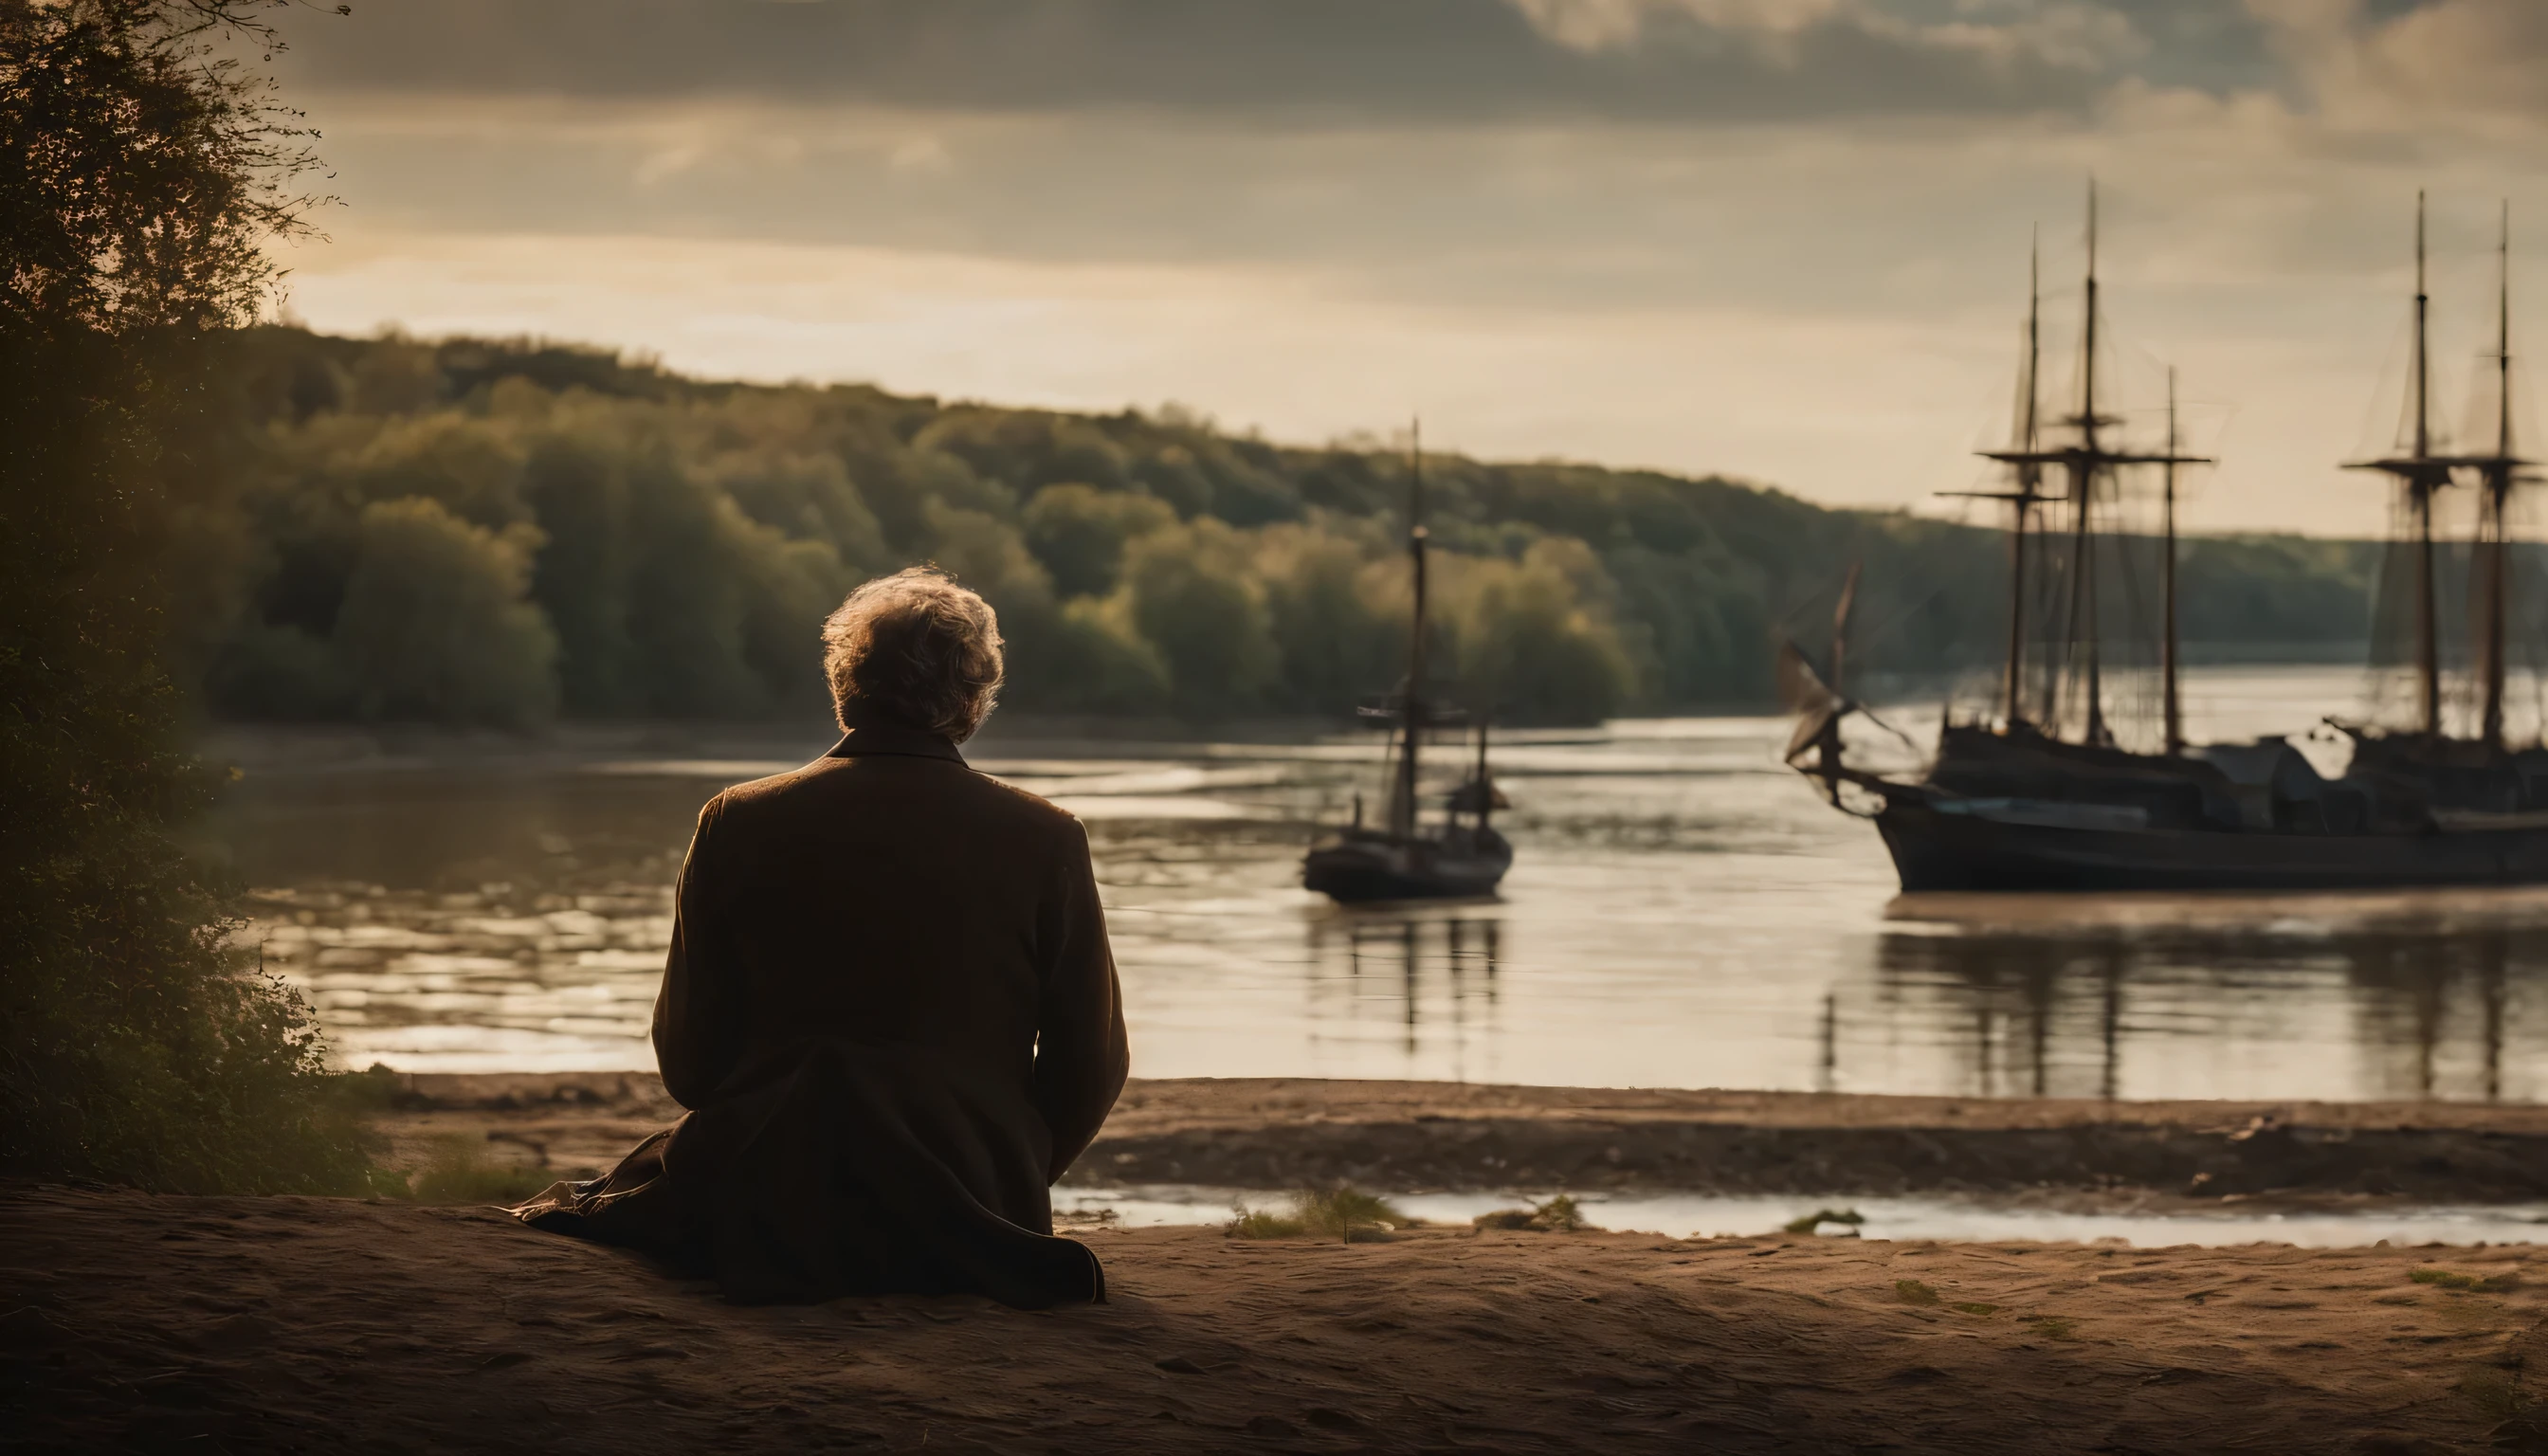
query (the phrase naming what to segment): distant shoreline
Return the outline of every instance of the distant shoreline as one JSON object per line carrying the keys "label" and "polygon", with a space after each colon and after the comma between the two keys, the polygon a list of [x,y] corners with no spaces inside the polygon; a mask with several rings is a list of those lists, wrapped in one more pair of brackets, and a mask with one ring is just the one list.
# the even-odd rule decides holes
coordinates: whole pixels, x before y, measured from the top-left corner
{"label": "distant shoreline", "polygon": [[[817,713],[780,720],[731,721],[684,719],[564,720],[527,733],[412,722],[212,722],[199,734],[194,751],[209,761],[258,774],[463,767],[497,769],[569,768],[615,760],[676,759],[729,760],[811,759],[834,743],[838,729]],[[1262,715],[1204,720],[1138,715],[1118,716],[1002,710],[969,747],[978,756],[997,756],[1011,747],[1102,757],[1119,744],[1228,743],[1290,746],[1354,734],[1360,725],[1352,716]],[[2367,650],[2360,643],[2313,656],[2308,644],[2186,643],[2186,661],[2195,668],[2319,670],[2359,666]],[[1695,704],[1603,720],[1618,722],[1774,716],[1784,711],[1773,700]],[[1889,679],[1877,674],[1868,686],[1874,701],[1935,695],[1955,680],[1933,675]],[[1597,731],[1602,723],[1514,725],[1517,735]]]}

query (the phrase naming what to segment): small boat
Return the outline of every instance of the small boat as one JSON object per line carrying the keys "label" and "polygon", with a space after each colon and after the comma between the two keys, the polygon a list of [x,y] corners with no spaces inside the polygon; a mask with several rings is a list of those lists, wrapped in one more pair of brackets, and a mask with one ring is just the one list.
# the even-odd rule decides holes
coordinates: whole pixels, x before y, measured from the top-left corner
{"label": "small boat", "polygon": [[1426,688],[1427,533],[1423,524],[1420,441],[1410,448],[1409,548],[1413,589],[1408,674],[1400,691],[1380,706],[1360,709],[1363,716],[1395,724],[1386,820],[1377,827],[1365,824],[1361,796],[1356,794],[1351,823],[1320,839],[1306,855],[1302,869],[1305,887],[1344,903],[1486,897],[1494,894],[1512,861],[1512,847],[1491,823],[1496,810],[1509,806],[1490,775],[1485,715],[1477,715],[1475,772],[1445,797],[1440,821],[1422,823],[1419,766],[1426,731],[1463,724],[1466,716],[1428,699]]}
{"label": "small boat", "polygon": [[[2040,438],[2035,312],[2017,441],[1985,456],[2012,468],[2011,490],[1977,494],[2013,507],[2008,656],[1997,718],[1947,719],[1928,769],[1916,778],[1887,777],[1845,763],[1841,722],[1866,709],[1846,695],[1847,631],[1857,573],[1842,588],[1827,677],[1790,642],[1780,649],[1780,683],[1799,718],[1785,761],[1819,784],[1833,804],[1873,820],[1907,890],[2338,889],[2362,887],[2548,883],[2548,750],[2507,746],[2503,731],[2506,499],[2529,463],[2512,452],[2508,307],[2500,343],[2503,416],[2491,454],[2440,455],[2430,445],[2419,210],[2412,448],[2360,466],[2397,479],[2412,528],[2419,723],[2393,733],[2335,723],[2355,744],[2351,768],[2327,779],[2285,738],[2196,746],[2186,743],[2177,682],[2175,488],[2178,467],[2209,462],[2179,452],[2171,372],[2167,443],[2153,450],[2117,446],[2098,397],[2095,210],[2092,192],[2079,410],[2048,423],[2066,435],[2051,445]],[[2098,541],[2127,467],[2164,469],[2159,728],[2155,753],[2124,746],[2107,711],[2099,623]],[[2480,724],[2475,738],[2443,733],[2436,629],[2432,497],[2466,472],[2484,489],[2478,546]],[[2060,537],[2035,523],[2057,507],[2067,507]],[[2030,562],[2051,590],[2049,602],[2029,592]],[[2030,632],[2029,602],[2049,608],[2044,631]],[[2044,491],[2046,469],[2061,471],[2067,491]]]}

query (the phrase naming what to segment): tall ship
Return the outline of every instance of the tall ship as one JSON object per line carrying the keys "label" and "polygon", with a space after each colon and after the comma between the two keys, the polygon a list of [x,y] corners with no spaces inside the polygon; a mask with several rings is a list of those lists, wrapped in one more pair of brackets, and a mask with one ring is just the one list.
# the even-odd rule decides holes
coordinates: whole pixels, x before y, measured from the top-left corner
{"label": "tall ship", "polygon": [[1408,548],[1412,576],[1412,604],[1406,679],[1383,704],[1361,708],[1362,715],[1393,726],[1384,817],[1379,824],[1366,823],[1361,795],[1355,796],[1350,823],[1320,838],[1306,855],[1302,871],[1306,887],[1345,903],[1482,897],[1494,894],[1512,861],[1512,846],[1491,823],[1496,809],[1507,806],[1490,774],[1486,715],[1475,714],[1475,760],[1471,774],[1444,797],[1439,818],[1426,822],[1420,773],[1427,732],[1464,725],[1469,717],[1431,698],[1427,678],[1427,534],[1423,521],[1422,454],[1419,435],[1410,439]]}
{"label": "tall ship", "polygon": [[[1916,777],[1872,773],[1847,762],[1841,726],[1866,708],[1846,694],[1848,628],[1857,573],[1842,590],[1830,654],[1819,669],[1791,642],[1780,649],[1780,684],[1799,717],[1785,757],[1838,807],[1873,820],[1907,890],[2294,889],[2548,882],[2548,750],[2509,743],[2504,722],[2512,490],[2536,479],[2514,443],[2507,210],[2496,344],[2497,423],[2491,449],[2467,454],[2438,450],[2430,421],[2431,379],[2422,199],[2418,198],[2411,426],[2399,450],[2349,467],[2387,475],[2399,491],[2412,620],[2414,721],[2402,729],[2333,722],[2353,743],[2352,763],[2340,777],[2326,777],[2286,738],[2195,746],[2185,740],[2177,612],[2177,485],[2182,468],[2212,463],[2180,448],[2172,371],[2164,441],[2130,443],[2100,391],[2096,202],[2092,188],[2078,390],[2070,412],[2047,416],[2037,379],[2042,350],[2040,288],[2032,291],[2021,401],[2011,444],[1983,455],[2008,470],[2006,490],[1971,493],[2007,505],[2011,562],[2006,658],[1992,711],[1945,720],[1933,758]],[[2116,734],[2101,610],[2113,593],[2100,580],[2129,542],[2118,526],[2126,472],[2156,472],[2160,485],[2157,742],[2128,747]],[[2436,497],[2472,486],[2478,494],[2470,616],[2477,708],[2474,732],[2451,733],[2444,710]]]}

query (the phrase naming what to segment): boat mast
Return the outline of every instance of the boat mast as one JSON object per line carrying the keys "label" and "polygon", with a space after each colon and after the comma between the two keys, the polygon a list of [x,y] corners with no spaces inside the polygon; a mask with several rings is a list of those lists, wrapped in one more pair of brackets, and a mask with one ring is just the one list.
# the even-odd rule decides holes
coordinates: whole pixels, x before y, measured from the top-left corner
{"label": "boat mast", "polygon": [[2484,613],[2482,649],[2484,683],[2482,739],[2491,748],[2502,749],[2506,669],[2507,562],[2509,535],[2508,503],[2518,462],[2513,455],[2509,282],[2509,201],[2504,204],[2500,225],[2499,374],[2499,420],[2494,454],[2478,460],[2485,486],[2480,543],[2483,563]]}
{"label": "boat mast", "polygon": [[[2100,285],[2097,273],[2097,193],[2092,180],[2088,197],[2088,255],[2079,412],[2053,422],[2079,429],[2079,442],[2048,450],[2031,438],[2023,448],[1981,452],[1985,458],[2020,467],[2021,491],[1991,498],[2017,501],[2021,512],[2036,500],[2041,467],[2057,464],[2066,470],[2071,507],[2071,547],[2065,648],[2083,653],[2087,715],[2082,742],[2109,748],[2115,742],[2102,703],[2102,665],[2094,580],[2094,486],[2100,472],[2123,466],[2165,465],[2171,467],[2170,511],[2172,540],[2173,466],[2211,464],[2210,458],[2180,455],[2172,426],[2168,449],[2158,453],[2108,447],[2098,432],[2122,421],[2099,412],[2097,390],[2097,349]],[[2054,725],[2059,677],[2068,664],[2046,652],[2043,725],[2049,731]],[[2037,337],[2031,313],[2030,342]],[[2170,602],[2173,606],[2171,546]],[[2031,401],[2026,417],[2034,418]]]}
{"label": "boat mast", "polygon": [[2093,581],[2093,488],[2098,459],[2096,397],[2097,318],[2099,296],[2097,273],[2097,197],[2093,178],[2089,185],[2081,410],[2074,422],[2081,430],[2081,446],[2069,462],[2073,510],[2071,599],[2071,636],[2085,650],[2085,688],[2087,717],[2082,742],[2101,747],[2112,740],[2103,716],[2100,648],[2095,585]]}
{"label": "boat mast", "polygon": [[[2043,463],[2051,457],[2042,452],[2040,410],[2041,306],[2040,235],[2030,241],[2030,290],[2023,399],[2018,408],[2010,450],[1983,453],[1983,457],[2015,466],[2015,490],[1940,493],[1948,497],[2005,501],[2011,506],[2010,557],[2010,599],[2002,717],[2010,730],[2026,723],[2027,545],[2036,507],[2042,500]],[[2051,724],[2057,706],[2058,661],[2049,651],[2046,652],[2042,709],[2036,723]]]}
{"label": "boat mast", "polygon": [[1409,529],[1408,544],[1412,572],[1412,608],[1407,683],[1402,697],[1403,735],[1398,776],[1393,788],[1388,832],[1397,838],[1412,838],[1416,830],[1419,742],[1424,716],[1426,610],[1426,530],[1423,524],[1423,495],[1421,469],[1420,420],[1415,420],[1410,429]]}
{"label": "boat mast", "polygon": [[2442,731],[2441,716],[2432,500],[2433,492],[2450,481],[2452,462],[2434,457],[2429,419],[2429,364],[2425,196],[2418,191],[2415,235],[2415,281],[2412,377],[2412,430],[2409,455],[2350,464],[2347,468],[2375,470],[2397,477],[2406,492],[2414,531],[2414,619],[2419,732],[2437,737]]}
{"label": "boat mast", "polygon": [[[2420,472],[2411,482],[2410,488],[2416,531],[2416,623],[2420,713],[2423,733],[2437,736],[2441,730],[2434,543],[2432,527],[2432,478]],[[2414,301],[2414,415],[2412,455],[2420,463],[2430,456],[2428,309],[2425,196],[2419,190],[2416,225],[2416,289]]]}
{"label": "boat mast", "polygon": [[[2014,522],[2011,539],[2011,597],[2004,718],[2012,728],[2023,720],[2022,698],[2024,672],[2026,602],[2027,598],[2026,560],[2027,539],[2041,479],[2041,466],[2031,464],[2018,465],[2018,488],[2011,503]],[[2040,232],[2030,243],[2030,302],[2027,330],[2027,362],[2019,447],[2030,454],[2040,451],[2039,383],[2041,347]]]}
{"label": "boat mast", "polygon": [[2182,753],[2184,741],[2179,682],[2176,502],[2177,469],[2175,458],[2179,448],[2177,410],[2176,370],[2171,364],[2168,371],[2167,454],[2170,458],[2164,465],[2163,505],[2163,614],[2161,656],[2164,752],[2172,757]]}

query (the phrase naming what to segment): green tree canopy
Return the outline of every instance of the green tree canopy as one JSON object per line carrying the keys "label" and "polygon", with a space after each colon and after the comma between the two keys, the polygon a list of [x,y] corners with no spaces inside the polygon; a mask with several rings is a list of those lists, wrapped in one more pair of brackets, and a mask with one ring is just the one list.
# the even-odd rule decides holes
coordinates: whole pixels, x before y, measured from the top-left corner
{"label": "green tree canopy", "polygon": [[527,727],[556,707],[556,637],[545,617],[527,597],[530,560],[540,540],[535,528],[512,526],[500,534],[462,519],[428,497],[410,497],[369,504],[361,515],[356,560],[334,630],[334,643],[356,687],[358,709],[367,716],[440,717],[455,722],[490,721]]}
{"label": "green tree canopy", "polygon": [[1167,503],[1147,496],[1121,491],[1106,492],[1081,482],[1045,486],[1027,502],[1021,522],[1027,544],[1050,575],[1057,592],[1063,596],[1104,595],[1115,588],[1128,543],[1177,523],[1178,513]]}
{"label": "green tree canopy", "polygon": [[[260,446],[242,462],[242,513],[205,538],[238,543],[206,558],[209,682],[223,712],[257,718],[353,713],[353,687],[328,646],[354,571],[361,511],[379,500],[426,499],[480,527],[537,527],[531,596],[557,635],[561,709],[568,714],[714,716],[819,712],[814,623],[858,579],[933,560],[991,598],[1012,646],[1007,704],[1023,711],[1339,715],[1393,688],[1406,664],[1408,461],[1392,450],[1279,447],[1172,410],[1078,415],[896,396],[865,387],[758,387],[691,381],[600,352],[522,342],[337,338],[261,328],[235,340],[236,399]],[[2000,648],[2006,552],[1998,532],[1901,514],[1830,510],[1740,483],[1557,463],[1493,464],[1448,455],[1427,458],[1428,521],[1444,592],[1433,615],[1439,692],[1528,720],[1582,721],[1611,713],[1767,704],[1779,630],[1819,643],[1839,577],[1862,561],[1860,667],[1931,675],[1988,664]],[[2375,553],[2357,544],[2207,538],[2185,554],[2187,636],[2292,647],[2362,640]],[[541,712],[532,702],[400,710],[423,718],[527,723]]]}

